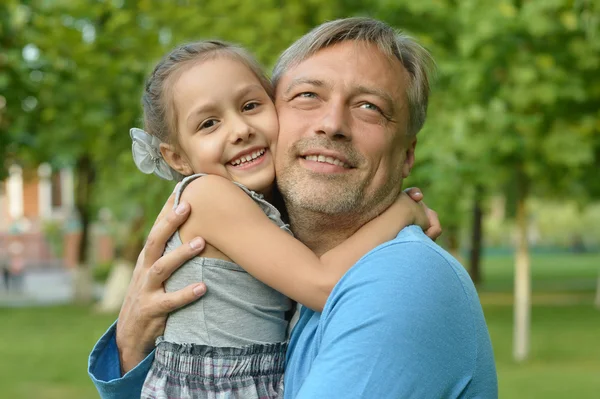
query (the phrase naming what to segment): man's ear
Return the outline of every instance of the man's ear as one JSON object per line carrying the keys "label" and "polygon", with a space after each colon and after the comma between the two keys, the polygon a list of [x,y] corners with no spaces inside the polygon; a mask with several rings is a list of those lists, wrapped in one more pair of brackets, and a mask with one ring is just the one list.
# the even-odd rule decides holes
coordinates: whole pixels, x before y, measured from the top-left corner
{"label": "man's ear", "polygon": [[403,178],[407,178],[409,176],[415,161],[415,150],[418,138],[414,137],[407,139],[408,143],[406,147],[406,156],[404,162],[402,166],[402,172]]}
{"label": "man's ear", "polygon": [[163,157],[168,164],[172,168],[184,176],[188,176],[193,174],[193,171],[189,164],[185,158],[181,156],[179,152],[175,150],[174,146],[164,143],[160,143],[160,150]]}

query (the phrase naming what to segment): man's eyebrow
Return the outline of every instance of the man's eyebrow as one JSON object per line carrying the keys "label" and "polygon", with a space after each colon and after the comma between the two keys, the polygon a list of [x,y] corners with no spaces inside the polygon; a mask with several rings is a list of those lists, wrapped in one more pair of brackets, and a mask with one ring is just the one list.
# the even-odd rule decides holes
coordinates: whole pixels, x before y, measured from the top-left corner
{"label": "man's eyebrow", "polygon": [[395,102],[392,96],[387,92],[383,90],[376,88],[368,87],[360,85],[356,89],[356,94],[368,94],[373,95],[379,97],[384,101],[385,101],[387,106],[388,106],[390,111],[393,111]]}
{"label": "man's eyebrow", "polygon": [[307,78],[298,78],[293,80],[292,80],[285,90],[284,95],[288,95],[294,88],[300,85],[305,84],[314,86],[318,87],[322,87],[326,86],[326,84],[323,80]]}

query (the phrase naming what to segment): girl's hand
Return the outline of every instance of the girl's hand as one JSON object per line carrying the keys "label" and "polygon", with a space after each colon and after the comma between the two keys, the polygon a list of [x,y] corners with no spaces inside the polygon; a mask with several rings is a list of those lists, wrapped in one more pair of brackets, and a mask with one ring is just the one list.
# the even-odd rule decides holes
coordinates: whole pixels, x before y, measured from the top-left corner
{"label": "girl's hand", "polygon": [[146,243],[138,258],[128,290],[118,318],[116,330],[116,339],[121,365],[121,372],[124,374],[139,364],[154,348],[156,338],[163,334],[168,314],[173,311],[196,300],[207,292],[204,283],[194,283],[179,291],[168,293],[164,291],[163,283],[174,271],[186,261],[200,253],[204,247],[204,239],[196,238],[189,243],[163,256],[163,252],[168,239],[187,218],[190,212],[190,205],[183,202],[173,211],[174,194],[172,194],[160,213],[150,232]]}
{"label": "girl's hand", "polygon": [[423,209],[427,218],[429,223],[429,227],[423,230],[427,236],[433,240],[436,240],[442,233],[442,228],[437,213],[433,210],[427,207],[424,202],[422,202],[424,196],[420,190],[420,189],[414,187],[403,190],[411,199],[419,204]]}

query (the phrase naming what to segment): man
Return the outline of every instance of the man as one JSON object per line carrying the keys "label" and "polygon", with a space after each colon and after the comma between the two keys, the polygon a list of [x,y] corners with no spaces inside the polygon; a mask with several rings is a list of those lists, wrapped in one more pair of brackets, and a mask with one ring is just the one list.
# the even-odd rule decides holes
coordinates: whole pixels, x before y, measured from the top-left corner
{"label": "man", "polygon": [[[282,55],[275,68],[273,78],[276,88],[276,105],[280,120],[279,148],[275,159],[279,187],[285,201],[294,234],[318,255],[334,247],[389,206],[399,194],[403,179],[408,176],[413,165],[416,136],[425,120],[429,89],[429,54],[409,38],[398,34],[385,24],[368,18],[350,18],[320,25],[295,43]],[[425,236],[420,229],[413,226],[404,229],[397,238],[370,252],[340,279],[321,314],[303,308],[292,334],[286,370],[285,398],[420,398],[497,397],[497,382],[490,340],[475,289],[462,266]],[[150,362],[151,341],[164,327],[165,312],[195,300],[206,288],[197,283],[177,293],[164,294],[161,284],[179,264],[200,251],[187,246],[158,260],[162,246],[189,210],[184,207],[179,212],[160,217],[140,258],[128,297],[119,316],[116,332],[110,330],[91,355],[90,372],[100,390],[125,395],[142,383]],[[345,164],[319,162],[329,156]],[[156,306],[159,297],[163,306]]]}

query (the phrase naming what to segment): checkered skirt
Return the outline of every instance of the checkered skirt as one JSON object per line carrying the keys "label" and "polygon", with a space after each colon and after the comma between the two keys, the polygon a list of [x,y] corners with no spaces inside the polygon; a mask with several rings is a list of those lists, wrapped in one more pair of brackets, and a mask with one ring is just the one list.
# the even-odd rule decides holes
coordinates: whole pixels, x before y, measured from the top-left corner
{"label": "checkered skirt", "polygon": [[186,399],[190,398],[209,399],[264,399],[283,398],[283,376],[287,343],[278,343],[262,345],[256,344],[241,348],[225,347],[215,347],[191,344],[176,344],[162,341],[158,344],[154,361],[143,386],[141,398],[150,399]]}

